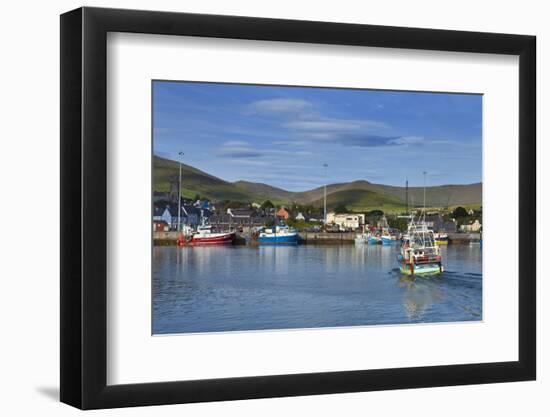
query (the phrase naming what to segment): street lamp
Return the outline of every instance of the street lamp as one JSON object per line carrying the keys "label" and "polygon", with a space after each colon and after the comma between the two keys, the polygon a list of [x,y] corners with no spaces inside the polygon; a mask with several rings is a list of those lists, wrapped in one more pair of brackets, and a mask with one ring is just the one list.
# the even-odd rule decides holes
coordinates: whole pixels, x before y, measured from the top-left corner
{"label": "street lamp", "polygon": [[326,163],[323,164],[324,170],[324,174],[325,178],[324,185],[324,226],[326,231],[326,224],[327,220],[326,213],[326,199],[327,193],[326,195],[327,177],[327,170],[328,164]]}
{"label": "street lamp", "polygon": [[426,176],[427,172],[425,171],[423,171],[423,186],[424,190],[423,191],[423,207],[425,211],[426,205]]}
{"label": "street lamp", "polygon": [[181,159],[184,155],[184,152],[180,151],[178,154],[180,158],[179,161],[179,177],[178,198],[178,203],[177,201],[178,207],[178,215],[177,230],[178,232],[182,229],[180,229],[181,225],[181,184],[182,168],[182,164]]}

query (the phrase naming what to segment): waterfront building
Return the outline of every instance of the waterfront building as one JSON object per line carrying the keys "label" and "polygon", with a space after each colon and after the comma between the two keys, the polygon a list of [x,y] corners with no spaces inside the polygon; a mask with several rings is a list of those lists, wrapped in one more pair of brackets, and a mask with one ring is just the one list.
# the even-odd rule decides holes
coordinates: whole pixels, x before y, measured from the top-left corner
{"label": "waterfront building", "polygon": [[479,232],[482,226],[480,222],[476,218],[476,220],[472,222],[472,220],[469,224],[461,225],[460,227],[460,231],[463,232],[470,233],[474,232]]}
{"label": "waterfront building", "polygon": [[329,212],[327,215],[327,224],[331,224],[336,225],[344,229],[350,229],[355,230],[361,228],[365,223],[365,214],[347,213],[337,214],[333,212]]}
{"label": "waterfront building", "polygon": [[289,212],[283,207],[282,207],[276,212],[276,216],[280,219],[284,220],[288,220],[289,216]]}

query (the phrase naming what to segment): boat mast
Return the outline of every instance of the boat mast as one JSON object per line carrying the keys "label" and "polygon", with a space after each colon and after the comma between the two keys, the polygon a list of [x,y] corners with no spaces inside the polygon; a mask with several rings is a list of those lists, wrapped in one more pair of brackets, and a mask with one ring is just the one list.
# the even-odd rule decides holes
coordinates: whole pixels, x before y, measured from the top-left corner
{"label": "boat mast", "polygon": [[326,163],[323,164],[324,170],[324,174],[325,178],[324,185],[324,222],[325,232],[326,230],[326,224],[327,220],[326,213],[326,199],[327,195],[326,190],[327,184],[326,184],[328,179],[327,176],[327,170],[328,164]]}
{"label": "boat mast", "polygon": [[179,177],[178,198],[178,203],[177,201],[178,209],[178,216],[177,229],[178,233],[180,231],[181,223],[181,183],[182,169],[182,165],[181,158],[183,157],[184,153],[185,152],[180,151],[179,154],[180,157],[179,162]]}

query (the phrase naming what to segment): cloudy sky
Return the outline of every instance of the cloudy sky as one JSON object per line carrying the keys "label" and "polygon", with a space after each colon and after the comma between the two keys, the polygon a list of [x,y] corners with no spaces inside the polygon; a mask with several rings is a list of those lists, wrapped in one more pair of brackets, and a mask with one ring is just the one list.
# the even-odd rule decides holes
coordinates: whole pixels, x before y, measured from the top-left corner
{"label": "cloudy sky", "polygon": [[482,97],[478,95],[402,92],[324,88],[282,87],[229,84],[154,81],[153,86],[153,145],[155,155],[177,160],[179,151],[185,152],[183,162],[228,181],[244,180],[265,183],[292,191],[306,190],[325,184],[323,164],[327,164],[328,183],[365,179],[372,182],[393,185],[403,185],[407,177],[411,185],[422,185],[422,172],[426,171],[428,185],[473,183],[481,181],[482,151]]}

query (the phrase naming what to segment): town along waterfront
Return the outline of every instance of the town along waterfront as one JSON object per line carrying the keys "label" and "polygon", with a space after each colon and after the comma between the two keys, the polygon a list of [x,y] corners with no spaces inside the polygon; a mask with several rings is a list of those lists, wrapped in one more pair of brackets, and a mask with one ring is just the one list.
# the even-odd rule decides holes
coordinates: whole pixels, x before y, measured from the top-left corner
{"label": "town along waterfront", "polygon": [[395,324],[473,321],[482,319],[482,252],[479,245],[451,245],[442,247],[445,271],[442,275],[424,278],[403,276],[399,272],[396,261],[399,246],[333,244],[309,245],[269,246],[238,245],[193,247],[153,247],[153,334],[161,334],[286,329]]}

